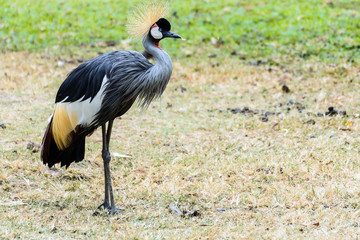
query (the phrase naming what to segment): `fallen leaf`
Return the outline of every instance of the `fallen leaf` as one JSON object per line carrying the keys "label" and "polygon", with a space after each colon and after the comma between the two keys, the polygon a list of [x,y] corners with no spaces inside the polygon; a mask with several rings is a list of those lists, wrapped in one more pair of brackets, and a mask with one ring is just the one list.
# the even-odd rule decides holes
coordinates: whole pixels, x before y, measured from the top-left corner
{"label": "fallen leaf", "polygon": [[193,210],[195,211],[187,212],[185,215],[185,216],[190,217],[194,217],[201,216],[200,212],[197,210]]}
{"label": "fallen leaf", "polygon": [[128,158],[133,158],[131,156],[117,153],[118,152],[114,152],[111,154],[115,157]]}
{"label": "fallen leaf", "polygon": [[285,84],[283,84],[282,87],[282,91],[285,93],[290,93],[290,88]]}
{"label": "fallen leaf", "polygon": [[177,204],[175,203],[170,203],[169,207],[170,209],[175,215],[184,216],[184,213],[178,209]]}

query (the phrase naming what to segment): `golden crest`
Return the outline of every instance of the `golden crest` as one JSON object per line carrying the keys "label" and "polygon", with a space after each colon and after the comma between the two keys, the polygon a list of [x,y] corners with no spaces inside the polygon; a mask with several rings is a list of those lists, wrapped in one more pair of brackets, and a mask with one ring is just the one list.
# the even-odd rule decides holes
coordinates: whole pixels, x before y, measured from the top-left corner
{"label": "golden crest", "polygon": [[168,10],[168,7],[166,3],[162,1],[151,1],[137,8],[128,19],[127,30],[131,37],[136,38],[142,38],[146,36],[149,32],[151,26],[155,23],[161,18],[165,16]]}

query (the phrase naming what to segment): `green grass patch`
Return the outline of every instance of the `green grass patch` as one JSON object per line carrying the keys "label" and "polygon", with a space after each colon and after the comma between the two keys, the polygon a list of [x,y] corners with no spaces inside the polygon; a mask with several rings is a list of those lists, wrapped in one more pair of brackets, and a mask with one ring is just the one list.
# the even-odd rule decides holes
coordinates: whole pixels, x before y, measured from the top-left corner
{"label": "green grass patch", "polygon": [[[231,55],[245,59],[253,59],[262,58],[277,62],[271,58],[285,56],[304,58],[317,57],[331,61],[346,60],[350,62],[358,61],[360,57],[359,51],[360,33],[360,3],[356,1],[337,0],[333,1],[313,0],[304,1],[258,0],[254,1],[246,0],[241,2],[232,0],[220,1],[203,1],[177,0],[171,2],[169,17],[174,30],[188,40],[185,45],[182,41],[167,41],[171,54],[183,57],[196,54],[202,57],[212,54],[223,55]],[[2,49],[20,51],[24,50],[37,51],[47,48],[77,47],[81,45],[89,45],[99,42],[113,41],[118,42],[129,38],[125,28],[127,16],[140,1],[97,1],[93,0],[85,1],[76,0],[70,1],[50,1],[2,0],[0,11],[0,45]]]}

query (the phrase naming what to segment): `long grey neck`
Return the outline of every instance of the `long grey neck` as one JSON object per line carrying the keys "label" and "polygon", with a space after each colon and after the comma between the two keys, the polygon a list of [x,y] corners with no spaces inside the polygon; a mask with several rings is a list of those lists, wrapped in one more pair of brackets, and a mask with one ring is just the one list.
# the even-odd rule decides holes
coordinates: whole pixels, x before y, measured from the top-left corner
{"label": "long grey neck", "polygon": [[143,75],[139,82],[139,101],[141,106],[147,107],[153,99],[161,96],[165,89],[168,83],[172,73],[172,62],[170,56],[163,50],[157,47],[151,39],[147,36],[142,41],[145,51],[148,55],[142,54],[146,57],[151,55],[156,61],[156,64],[149,68]]}
{"label": "long grey neck", "polygon": [[147,58],[153,57],[156,61],[156,63],[152,70],[153,71],[158,71],[163,74],[169,77],[170,78],[172,71],[172,62],[170,56],[163,50],[157,47],[150,38],[149,36],[148,36],[143,39],[142,43],[146,51],[142,54]]}

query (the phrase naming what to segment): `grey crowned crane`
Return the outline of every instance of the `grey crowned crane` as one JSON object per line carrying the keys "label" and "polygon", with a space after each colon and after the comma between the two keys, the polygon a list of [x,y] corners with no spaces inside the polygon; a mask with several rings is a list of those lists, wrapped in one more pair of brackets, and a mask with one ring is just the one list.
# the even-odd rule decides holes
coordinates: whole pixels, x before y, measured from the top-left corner
{"label": "grey crowned crane", "polygon": [[[165,38],[181,38],[180,36],[170,31],[171,27],[170,22],[163,17],[166,11],[166,5],[153,5],[140,9],[129,21],[128,29],[133,36],[142,38],[142,44],[145,49],[143,53],[132,51],[116,51],[99,56],[80,65],[70,73],[60,87],[56,96],[54,113],[51,117],[43,138],[41,152],[41,160],[50,167],[57,163],[67,167],[72,163],[82,161],[85,153],[85,138],[101,125],[102,129],[102,156],[104,165],[105,183],[105,198],[103,203],[99,206],[109,210],[112,214],[117,212],[114,201],[109,164],[111,159],[109,148],[111,133],[114,119],[125,114],[136,100],[143,107],[147,107],[153,99],[161,96],[167,85],[172,73],[172,61],[168,54],[159,47],[159,42]],[[157,61],[154,65],[146,59],[152,57]]]}

